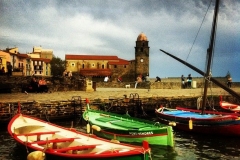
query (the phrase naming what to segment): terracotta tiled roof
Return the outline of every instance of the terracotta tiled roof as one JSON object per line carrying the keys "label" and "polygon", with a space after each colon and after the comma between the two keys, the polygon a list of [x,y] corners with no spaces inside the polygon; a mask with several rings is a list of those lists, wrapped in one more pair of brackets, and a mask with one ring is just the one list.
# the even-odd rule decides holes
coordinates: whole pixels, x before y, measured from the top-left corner
{"label": "terracotta tiled roof", "polygon": [[117,60],[119,61],[109,61],[108,64],[113,65],[127,65],[130,63],[126,60],[120,59]]}
{"label": "terracotta tiled roof", "polygon": [[110,76],[112,73],[110,69],[81,69],[80,71],[80,75],[87,76]]}
{"label": "terracotta tiled roof", "polygon": [[116,60],[120,59],[116,56],[110,56],[100,55],[102,56],[98,55],[70,55],[66,54],[65,56],[65,60]]}

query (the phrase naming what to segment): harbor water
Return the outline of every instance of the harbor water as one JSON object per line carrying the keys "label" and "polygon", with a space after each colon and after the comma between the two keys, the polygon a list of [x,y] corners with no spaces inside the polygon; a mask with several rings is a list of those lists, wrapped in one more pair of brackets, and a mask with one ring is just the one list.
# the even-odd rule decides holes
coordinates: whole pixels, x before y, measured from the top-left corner
{"label": "harbor water", "polygon": [[[170,148],[161,146],[156,146],[150,145],[152,153],[151,156],[153,160],[240,160],[240,137],[222,137],[205,135],[201,135],[184,132],[178,131],[174,131],[175,140],[175,144],[174,148]],[[10,136],[7,131],[6,126],[2,126],[0,132],[0,160],[26,160],[27,154],[27,149],[19,147],[15,142]],[[70,127],[72,122],[68,121],[66,122],[59,122],[56,124],[66,127]],[[77,129],[81,131],[86,132],[86,127],[83,125],[78,125]]]}

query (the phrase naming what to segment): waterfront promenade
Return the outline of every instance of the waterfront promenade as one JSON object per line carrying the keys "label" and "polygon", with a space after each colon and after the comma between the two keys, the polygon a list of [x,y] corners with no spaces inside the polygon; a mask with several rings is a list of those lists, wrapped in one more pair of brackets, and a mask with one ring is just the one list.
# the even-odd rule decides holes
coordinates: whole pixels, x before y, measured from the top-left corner
{"label": "waterfront promenade", "polygon": [[[148,89],[120,88],[97,88],[96,91],[92,92],[78,91],[56,92],[48,93],[10,93],[0,94],[0,103],[13,102],[39,101],[58,101],[71,100],[73,96],[80,96],[82,100],[86,99],[87,98],[91,100],[92,99],[109,99],[109,97],[122,98],[123,98],[125,94],[128,98],[130,94],[134,94],[137,93],[139,96],[139,98],[156,97],[194,97],[201,96],[203,93],[203,89],[199,88],[195,89],[152,89],[148,90]],[[211,88],[213,89],[208,89],[208,95],[229,95],[229,93],[224,90],[220,88]],[[234,92],[240,93],[240,88],[233,88]]]}

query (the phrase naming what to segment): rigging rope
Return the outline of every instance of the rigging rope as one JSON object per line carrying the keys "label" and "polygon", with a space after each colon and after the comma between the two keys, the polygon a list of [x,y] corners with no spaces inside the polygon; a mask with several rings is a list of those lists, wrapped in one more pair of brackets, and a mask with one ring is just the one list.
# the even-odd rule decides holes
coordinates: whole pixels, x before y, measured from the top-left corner
{"label": "rigging rope", "polygon": [[187,57],[186,60],[186,62],[188,58],[194,45],[199,33],[205,19],[208,11],[210,7],[210,5],[212,1],[213,0],[211,0],[208,7],[203,19],[197,33],[197,35],[196,35],[192,45],[189,52]]}

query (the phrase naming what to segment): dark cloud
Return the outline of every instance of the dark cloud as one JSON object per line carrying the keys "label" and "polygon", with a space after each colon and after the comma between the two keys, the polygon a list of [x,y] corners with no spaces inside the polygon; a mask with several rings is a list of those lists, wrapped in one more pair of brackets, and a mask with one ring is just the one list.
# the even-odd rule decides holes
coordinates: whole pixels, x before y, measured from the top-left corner
{"label": "dark cloud", "polygon": [[[150,47],[150,58],[151,62],[150,69],[150,76],[154,77],[157,75],[164,77],[178,76],[190,72],[194,75],[198,75],[178,62],[160,52],[159,49],[163,49],[177,56],[202,69],[204,69],[206,53],[209,43],[211,29],[213,10],[215,1],[205,0],[151,0],[147,1],[139,0],[124,1],[112,0],[106,0],[102,1],[96,0],[43,0],[39,1],[35,0],[28,1],[22,0],[0,0],[0,49],[17,46],[23,53],[32,51],[32,47],[41,45],[45,48],[53,49],[55,54],[63,59],[66,53],[102,54],[115,55],[125,59],[134,59],[134,52],[135,42],[138,35],[143,32],[147,35]],[[228,70],[240,81],[240,74],[235,70],[240,70],[239,58],[240,44],[240,2],[237,0],[225,0],[220,2],[220,9],[218,21],[218,27],[214,58],[213,74],[217,76],[221,76],[226,74]],[[227,64],[221,71],[222,64]],[[199,34],[197,35],[199,29],[202,22],[203,21]],[[209,4],[210,6],[208,12],[207,11]],[[203,19],[206,13],[205,19]]]}

